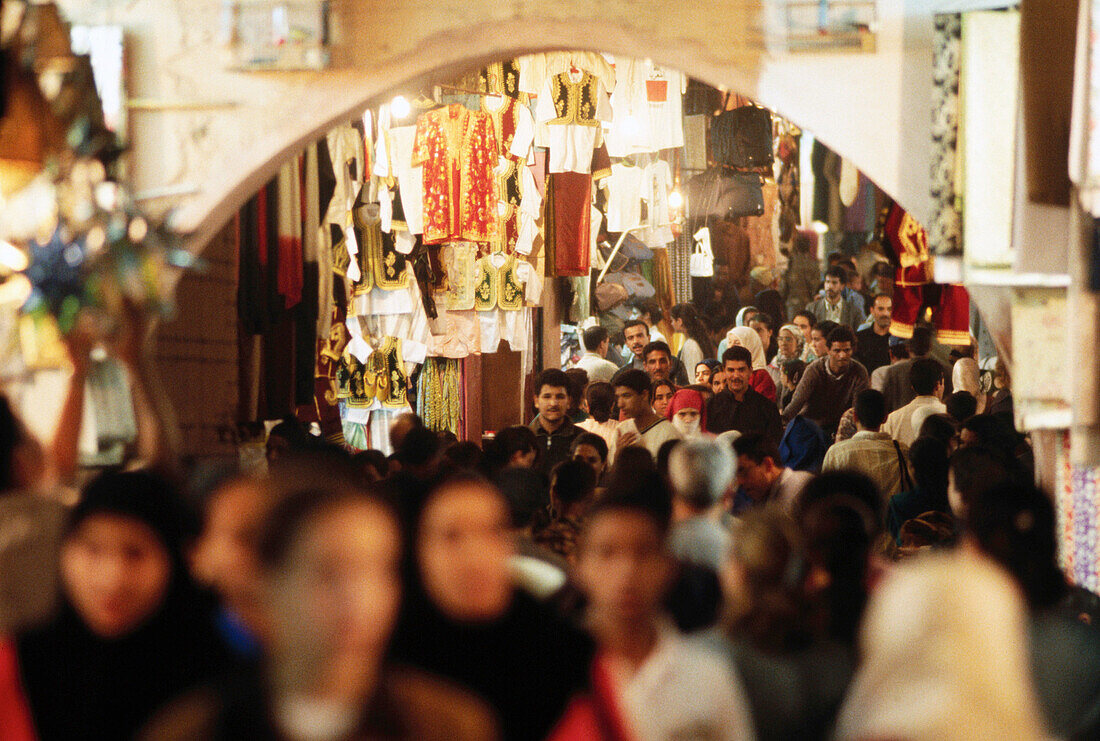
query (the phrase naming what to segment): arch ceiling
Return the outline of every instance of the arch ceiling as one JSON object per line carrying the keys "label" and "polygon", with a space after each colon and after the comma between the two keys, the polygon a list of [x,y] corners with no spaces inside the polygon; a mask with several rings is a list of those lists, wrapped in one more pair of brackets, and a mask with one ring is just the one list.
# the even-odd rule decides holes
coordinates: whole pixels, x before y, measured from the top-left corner
{"label": "arch ceiling", "polygon": [[928,208],[932,22],[927,2],[879,0],[876,52],[841,54],[790,54],[767,51],[769,37],[763,19],[779,0],[697,0],[687,3],[652,0],[370,0],[331,0],[332,66],[323,72],[246,73],[229,70],[220,32],[221,0],[60,0],[60,4],[74,23],[116,23],[126,28],[130,95],[153,103],[130,113],[129,177],[136,192],[177,192],[158,204],[175,209],[175,225],[189,235],[189,245],[197,251],[277,169],[280,162],[335,125],[407,86],[449,79],[488,63],[525,53],[554,49],[587,49],[653,59],[705,81],[747,94],[801,125],[855,164],[922,221]]}

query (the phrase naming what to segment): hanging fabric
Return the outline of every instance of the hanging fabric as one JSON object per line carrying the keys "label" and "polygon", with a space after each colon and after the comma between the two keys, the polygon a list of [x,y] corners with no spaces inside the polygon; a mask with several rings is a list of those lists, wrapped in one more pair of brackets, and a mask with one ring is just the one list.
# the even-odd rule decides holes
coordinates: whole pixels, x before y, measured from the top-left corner
{"label": "hanging fabric", "polygon": [[549,174],[546,219],[548,224],[547,247],[553,251],[553,275],[570,277],[587,275],[590,269],[591,208],[592,175],[573,172],[561,172]]}
{"label": "hanging fabric", "polygon": [[925,229],[897,204],[891,204],[886,211],[882,229],[884,243],[891,249],[896,272],[893,299],[893,310],[890,331],[892,335],[908,339],[912,336],[914,325],[930,314],[930,320],[936,329],[936,338],[941,344],[956,345],[970,344],[968,294],[962,286],[934,284],[932,276],[932,267]]}
{"label": "hanging fabric", "polygon": [[328,336],[317,340],[317,363],[315,373],[315,386],[314,403],[322,434],[327,441],[337,444],[343,444],[344,438],[338,399],[337,377],[341,359],[349,339],[345,324],[346,315],[342,305],[336,305],[331,308],[330,321],[330,332]]}
{"label": "hanging fabric", "polygon": [[418,384],[417,411],[427,428],[437,432],[449,431],[460,437],[463,429],[462,408],[463,395],[462,390],[460,361],[456,359],[428,357],[422,369]]}
{"label": "hanging fabric", "polygon": [[496,134],[498,167],[495,173],[499,200],[495,212],[497,219],[497,236],[491,247],[495,251],[511,254],[516,248],[520,225],[520,214],[527,157],[534,137],[534,120],[529,108],[504,95],[486,96],[481,99],[481,109],[492,118]]}
{"label": "hanging fabric", "polygon": [[962,223],[959,211],[955,184],[958,159],[959,95],[962,17],[958,14],[934,14],[933,59],[932,142],[931,179],[932,217],[929,226],[929,238],[935,252],[942,255],[959,255],[962,249]]}

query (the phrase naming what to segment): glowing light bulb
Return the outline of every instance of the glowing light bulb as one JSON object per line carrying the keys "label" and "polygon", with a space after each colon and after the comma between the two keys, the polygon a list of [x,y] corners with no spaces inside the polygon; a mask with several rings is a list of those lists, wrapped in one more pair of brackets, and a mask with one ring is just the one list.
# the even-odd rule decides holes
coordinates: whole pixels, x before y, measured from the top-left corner
{"label": "glowing light bulb", "polygon": [[669,195],[669,205],[671,209],[678,210],[682,208],[683,204],[683,195],[677,190],[673,190]]}
{"label": "glowing light bulb", "polygon": [[403,119],[409,115],[410,111],[410,105],[408,101],[405,97],[399,95],[392,100],[390,105],[391,115],[396,119]]}
{"label": "glowing light bulb", "polygon": [[824,223],[820,221],[812,221],[811,227],[818,235],[823,235],[829,231],[829,227]]}

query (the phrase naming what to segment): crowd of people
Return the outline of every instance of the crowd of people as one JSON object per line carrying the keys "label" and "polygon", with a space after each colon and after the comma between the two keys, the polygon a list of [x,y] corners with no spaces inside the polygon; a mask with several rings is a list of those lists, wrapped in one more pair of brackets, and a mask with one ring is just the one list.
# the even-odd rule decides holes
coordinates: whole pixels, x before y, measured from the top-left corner
{"label": "crowd of people", "polygon": [[1053,504],[1031,481],[1028,442],[1012,428],[1007,386],[981,394],[972,355],[943,365],[924,326],[903,346],[882,337],[889,296],[872,297],[870,326],[861,329],[862,311],[836,309],[828,275],[822,300],[788,324],[749,309],[717,344],[690,305],[674,309],[675,330],[688,338],[677,355],[642,322],[626,325],[627,362],[605,364],[610,335],[598,326],[584,333],[591,358],[570,371],[548,368],[534,378],[532,423],[503,429],[483,445],[431,431],[413,414],[399,417],[389,431],[393,455],[333,448],[291,418],[269,431],[265,472],[182,464],[173,453],[170,421],[158,398],[141,331],[124,332],[114,349],[131,374],[139,433],[130,466],[97,474],[74,492],[76,436],[88,342],[69,338],[75,372],[56,441],[46,446],[33,439],[6,402],[0,407],[0,738],[14,741],[80,739],[609,739],[1000,739],[1095,738],[1100,731],[1100,598],[1068,582],[1058,567]]}

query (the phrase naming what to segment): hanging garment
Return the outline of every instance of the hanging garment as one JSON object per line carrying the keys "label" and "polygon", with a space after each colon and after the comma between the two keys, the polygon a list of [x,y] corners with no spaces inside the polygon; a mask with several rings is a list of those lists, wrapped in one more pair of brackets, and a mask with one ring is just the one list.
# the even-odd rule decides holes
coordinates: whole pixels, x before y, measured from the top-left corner
{"label": "hanging garment", "polygon": [[348,279],[355,282],[359,277],[358,256],[358,244],[354,234],[352,213],[362,187],[365,171],[365,158],[362,138],[357,130],[348,124],[334,128],[326,136],[327,152],[331,160],[334,179],[333,195],[327,207],[323,222],[331,226],[332,244],[342,242],[346,256],[334,251],[334,258],[338,264],[333,269],[342,266]]}
{"label": "hanging garment", "polygon": [[335,179],[333,195],[326,211],[326,221],[337,225],[343,228],[350,225],[350,213],[361,189],[365,171],[363,141],[358,132],[350,125],[342,125],[333,129],[326,135],[327,149]]}
{"label": "hanging garment", "polygon": [[[368,293],[373,289],[375,282],[374,261],[381,251],[380,243],[382,236],[380,225],[380,219],[369,214],[366,206],[360,206],[354,213],[353,229],[355,234],[355,239],[358,246],[355,258],[358,270],[354,272],[358,275],[358,280],[352,280],[352,296],[356,297]],[[351,259],[349,254],[349,263]]]}
{"label": "hanging garment", "polygon": [[521,167],[521,190],[522,196],[520,204],[519,229],[515,245],[515,252],[524,255],[530,255],[534,250],[536,242],[540,236],[538,221],[541,215],[543,197],[541,192],[538,188],[530,167]]}
{"label": "hanging garment", "polygon": [[[408,377],[402,352],[403,340],[393,337],[384,337],[378,348],[368,354],[355,351],[353,342],[349,342],[342,356],[337,372],[337,397],[346,401],[348,412],[345,418],[360,423],[368,421],[365,414],[379,408],[403,409],[408,407]],[[422,350],[416,362],[423,362],[424,356]]]}
{"label": "hanging garment", "polygon": [[957,255],[962,250],[962,220],[957,206],[956,177],[958,159],[959,99],[962,18],[960,14],[938,13],[934,15],[933,55],[932,150],[931,175],[932,217],[929,226],[929,240],[937,254]]}
{"label": "hanging garment", "polygon": [[510,311],[521,309],[524,303],[524,288],[523,281],[520,277],[521,272],[518,268],[519,264],[526,262],[518,259],[515,255],[510,255],[498,270],[498,302],[499,308]]}
{"label": "hanging garment", "polygon": [[549,175],[546,217],[548,226],[547,243],[548,249],[552,244],[554,276],[586,276],[590,269],[591,203],[592,175],[573,172],[560,172]]}
{"label": "hanging garment", "polygon": [[421,115],[418,121],[413,152],[413,165],[423,165],[424,192],[423,196],[424,244],[432,244],[454,240],[493,242],[497,237],[497,190],[494,169],[497,164],[498,143],[491,117],[483,112],[472,112],[456,104]]}
{"label": "hanging garment", "polygon": [[476,277],[477,245],[469,242],[453,242],[442,245],[440,252],[442,266],[446,276],[446,288],[440,295],[439,301],[450,311],[462,311],[474,309]]}
{"label": "hanging garment", "polygon": [[289,309],[299,304],[302,298],[304,264],[302,246],[303,220],[302,208],[301,175],[299,160],[296,156],[280,168],[277,180],[278,213],[277,218],[277,242],[280,255],[278,279],[278,289],[284,300],[284,307]]}
{"label": "hanging garment", "polygon": [[642,184],[645,172],[643,168],[622,162],[612,164],[612,175],[603,181],[603,186],[607,191],[607,199],[606,214],[608,231],[618,233],[637,226],[641,223]]}
{"label": "hanging garment", "polygon": [[[423,197],[424,189],[423,166],[413,164],[413,152],[417,131],[417,126],[392,127],[386,131],[384,136],[379,137],[379,155],[376,161],[375,174],[381,177],[394,180],[397,188],[398,201],[394,204],[393,227],[399,230],[403,227],[412,234],[422,234],[424,230],[424,212]],[[387,160],[382,161],[382,147]]]}
{"label": "hanging garment", "polygon": [[[325,217],[335,189],[335,178],[326,139],[321,139],[316,144],[314,152],[316,156],[315,169],[307,170],[307,175],[311,178],[316,174],[316,181],[307,180],[307,196],[314,200],[309,208],[310,222],[313,226],[316,245],[316,258],[318,266],[317,337],[324,338],[328,336],[331,318],[331,311],[335,287],[332,244],[332,230]],[[307,163],[310,162],[309,155],[311,150],[307,150]]]}
{"label": "hanging garment", "polygon": [[481,352],[480,335],[480,325],[477,311],[448,311],[439,318],[440,333],[433,333],[428,343],[427,356],[460,359]]}
{"label": "hanging garment", "polygon": [[317,339],[317,361],[314,378],[315,382],[314,403],[322,434],[327,441],[341,445],[344,439],[338,402],[338,392],[337,377],[341,359],[349,340],[345,322],[346,314],[343,306],[337,305],[332,307],[330,317],[330,331],[328,337]]}
{"label": "hanging garment", "polygon": [[657,65],[648,60],[618,59],[616,63],[616,78],[611,97],[613,115],[607,135],[608,150],[614,157],[624,157],[637,153],[655,153],[659,150],[684,146],[683,116],[683,96],[688,81],[682,73]]}
{"label": "hanging garment", "polygon": [[598,146],[602,122],[611,121],[611,108],[608,94],[602,82],[590,73],[578,70],[577,72],[567,71],[550,78],[540,94],[536,109],[536,120],[547,127],[547,141],[549,149],[549,173],[591,173],[593,150]]}
{"label": "hanging garment", "polygon": [[485,311],[495,309],[498,301],[499,281],[499,270],[492,260],[492,256],[484,256],[475,263],[474,284],[474,308],[479,311]]}
{"label": "hanging garment", "polygon": [[761,188],[764,202],[764,210],[761,215],[744,217],[743,223],[749,236],[751,260],[754,267],[758,266],[775,267],[778,255],[774,237],[773,226],[775,211],[778,206],[778,187],[773,181],[766,181]]}
{"label": "hanging garment", "polygon": [[915,323],[931,309],[931,320],[936,329],[936,339],[943,344],[966,345],[970,344],[968,294],[962,286],[933,284],[931,263],[925,229],[896,203],[889,207],[883,226],[883,240],[894,252],[896,270],[893,300],[894,305],[890,333],[906,339],[911,337]]}
{"label": "hanging garment", "polygon": [[342,418],[342,429],[346,446],[355,451],[359,451],[371,449],[371,444],[370,425],[354,422],[347,418],[346,411],[346,405],[342,403],[341,408],[343,413]]}
{"label": "hanging garment", "polygon": [[516,60],[509,60],[502,62],[494,62],[478,72],[478,89],[482,92],[488,94],[509,96],[509,98],[526,100],[526,96],[520,91],[520,74]]}
{"label": "hanging garment", "polygon": [[356,210],[356,223],[362,227],[364,245],[363,250],[367,255],[370,268],[373,273],[375,286],[388,291],[407,289],[409,281],[408,257],[397,249],[395,233],[384,234],[381,230],[380,220],[369,206]]}
{"label": "hanging garment", "polygon": [[683,147],[684,143],[682,105],[683,94],[686,90],[686,76],[677,71],[657,65],[648,60],[641,60],[642,83],[646,94],[646,111],[648,115],[648,138],[646,143],[649,151]]}
{"label": "hanging garment", "polygon": [[573,68],[586,71],[600,79],[609,90],[615,88],[617,76],[615,67],[604,55],[592,52],[575,52],[554,52],[526,55],[515,60],[517,70],[519,74],[519,88],[521,92],[536,95],[542,91],[548,79],[558,74],[566,72]]}
{"label": "hanging garment", "polygon": [[462,408],[463,394],[460,363],[457,359],[428,357],[423,367],[418,381],[417,411],[427,428],[436,432],[451,431],[457,436],[462,432]]}
{"label": "hanging garment", "polygon": [[941,294],[933,306],[932,321],[936,329],[936,338],[941,344],[959,346],[969,346],[971,342],[970,323],[970,305],[968,293],[963,285],[938,285]]}
{"label": "hanging garment", "polygon": [[497,136],[497,189],[499,200],[497,206],[497,238],[492,246],[492,250],[510,254],[515,250],[520,228],[520,210],[525,182],[526,163],[534,135],[534,121],[529,108],[519,103],[512,97],[500,96],[484,96],[481,101],[482,110],[491,116]]}
{"label": "hanging garment", "polygon": [[674,239],[671,227],[671,210],[669,204],[669,193],[673,186],[673,180],[670,167],[666,161],[657,159],[645,168],[642,184],[642,197],[646,204],[646,224],[648,228],[640,233],[640,238],[650,247],[663,247]]}

